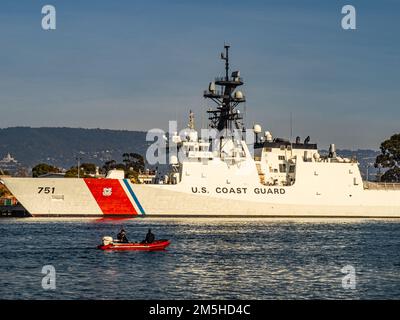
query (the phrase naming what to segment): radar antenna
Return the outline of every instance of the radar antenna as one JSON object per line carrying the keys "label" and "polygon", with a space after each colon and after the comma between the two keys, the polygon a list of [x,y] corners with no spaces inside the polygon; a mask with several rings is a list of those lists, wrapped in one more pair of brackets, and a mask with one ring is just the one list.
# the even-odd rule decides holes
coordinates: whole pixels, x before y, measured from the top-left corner
{"label": "radar antenna", "polygon": [[[221,52],[221,59],[225,61],[225,77],[217,77],[214,81],[209,84],[209,89],[204,92],[203,96],[214,101],[217,105],[216,109],[211,109],[206,112],[209,114],[210,126],[221,131],[225,129],[240,129],[243,127],[242,120],[243,118],[238,109],[236,109],[239,104],[246,101],[242,92],[235,89],[244,84],[243,80],[240,76],[240,71],[234,71],[229,77],[229,45],[225,44],[224,47],[225,52]],[[218,85],[219,89],[216,88]]]}

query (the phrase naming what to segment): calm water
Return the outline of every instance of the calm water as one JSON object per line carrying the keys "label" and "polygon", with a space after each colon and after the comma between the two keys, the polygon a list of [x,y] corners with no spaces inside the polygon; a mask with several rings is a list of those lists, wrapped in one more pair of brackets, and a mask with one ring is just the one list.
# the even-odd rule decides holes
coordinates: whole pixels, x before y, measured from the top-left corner
{"label": "calm water", "polygon": [[[228,219],[137,219],[133,220],[43,219],[0,219],[0,299],[168,299],[298,299],[311,298],[400,299],[400,221],[368,220],[316,220]],[[129,240],[141,240],[150,226],[158,238],[169,238],[173,242],[166,252],[104,252],[95,248],[103,235],[115,236],[121,226],[127,228]],[[56,290],[43,290],[41,284],[43,275],[41,271],[44,265],[53,265],[56,270]],[[351,264],[356,270],[356,290],[343,289],[341,267]]]}

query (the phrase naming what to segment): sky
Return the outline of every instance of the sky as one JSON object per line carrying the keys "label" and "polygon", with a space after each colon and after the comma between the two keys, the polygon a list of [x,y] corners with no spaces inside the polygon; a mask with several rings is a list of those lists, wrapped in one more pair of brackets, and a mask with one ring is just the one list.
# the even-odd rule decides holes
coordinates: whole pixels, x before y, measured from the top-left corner
{"label": "sky", "polygon": [[[180,126],[186,125],[190,108],[194,111],[198,128],[207,124],[206,111],[211,104],[201,96],[214,77],[224,74],[224,66],[219,57],[225,41],[231,45],[230,55],[232,70],[239,70],[246,83],[242,89],[246,96],[246,127],[258,123],[275,136],[288,138],[290,134],[290,113],[292,117],[293,136],[308,136],[324,150],[331,143],[336,143],[337,147],[353,149],[364,148],[378,149],[381,142],[400,129],[400,41],[400,0],[342,0],[212,1],[154,0],[138,1],[62,1],[2,0],[0,4],[0,128],[19,126],[71,127],[146,130],[153,128],[167,128],[169,120],[177,120]],[[345,30],[341,28],[342,6],[352,4],[356,10],[356,30]],[[56,30],[42,30],[42,6],[50,4],[56,8]]]}

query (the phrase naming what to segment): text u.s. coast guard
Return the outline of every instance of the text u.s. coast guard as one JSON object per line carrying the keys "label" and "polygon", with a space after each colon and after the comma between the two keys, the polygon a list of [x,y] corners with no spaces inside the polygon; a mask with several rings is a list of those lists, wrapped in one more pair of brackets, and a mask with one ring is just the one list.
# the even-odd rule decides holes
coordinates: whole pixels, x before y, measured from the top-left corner
{"label": "text u.s. coast guard", "polygon": [[[223,187],[217,186],[219,187],[215,187],[214,192],[218,194],[246,194],[251,193],[263,195],[282,195],[286,192],[285,188],[263,187],[250,188],[244,187]],[[198,186],[192,186],[191,188],[191,192],[194,193],[200,193],[204,194],[206,193],[210,193],[209,189],[206,187],[202,186],[196,187]]]}

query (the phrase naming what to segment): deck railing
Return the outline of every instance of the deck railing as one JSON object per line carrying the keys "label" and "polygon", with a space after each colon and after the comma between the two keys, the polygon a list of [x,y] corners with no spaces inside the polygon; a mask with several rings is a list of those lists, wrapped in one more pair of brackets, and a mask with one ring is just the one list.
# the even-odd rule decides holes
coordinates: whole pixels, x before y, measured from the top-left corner
{"label": "deck railing", "polygon": [[364,189],[377,190],[400,190],[400,183],[393,183],[381,182],[377,182],[363,181]]}

